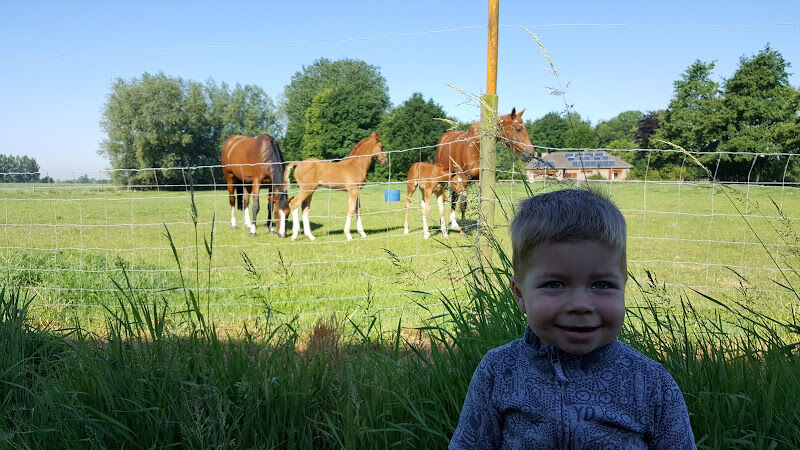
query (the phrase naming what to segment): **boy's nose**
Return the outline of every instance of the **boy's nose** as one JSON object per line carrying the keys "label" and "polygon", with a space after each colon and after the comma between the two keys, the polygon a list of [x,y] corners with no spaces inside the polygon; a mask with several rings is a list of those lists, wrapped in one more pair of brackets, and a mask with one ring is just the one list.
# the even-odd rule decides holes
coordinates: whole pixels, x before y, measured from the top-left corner
{"label": "boy's nose", "polygon": [[587,293],[581,290],[579,291],[573,291],[569,297],[566,307],[567,312],[582,314],[585,313],[590,313],[594,311],[594,307]]}

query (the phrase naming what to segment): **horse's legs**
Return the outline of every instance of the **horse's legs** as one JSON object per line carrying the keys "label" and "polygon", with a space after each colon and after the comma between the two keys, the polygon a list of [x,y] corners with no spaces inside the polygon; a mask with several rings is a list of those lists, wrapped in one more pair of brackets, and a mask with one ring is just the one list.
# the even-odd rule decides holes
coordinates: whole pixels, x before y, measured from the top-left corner
{"label": "horse's legs", "polygon": [[444,205],[446,193],[446,189],[442,189],[442,191],[437,194],[437,202],[439,210],[440,218],[440,226],[443,237],[446,239],[448,238],[447,225],[444,210]]}
{"label": "horse's legs", "polygon": [[250,236],[255,238],[256,234],[256,225],[257,217],[260,207],[259,192],[260,194],[260,183],[258,180],[254,179],[252,186],[252,192],[251,192],[253,204],[252,215],[252,221],[250,227]]}
{"label": "horse's legs", "polygon": [[430,236],[430,232],[428,227],[427,218],[430,211],[430,202],[431,190],[427,186],[422,189],[423,195],[423,199],[421,203],[422,216],[423,230],[423,238],[427,240]]}
{"label": "horse's legs", "polygon": [[272,205],[273,205],[272,199],[273,193],[273,186],[270,182],[270,184],[266,186],[268,187],[267,205],[267,228],[269,233],[273,233],[273,209]]}
{"label": "horse's legs", "polygon": [[[450,219],[451,223],[450,228],[454,230],[460,230],[460,226],[458,224],[456,220],[456,203],[457,195],[455,191],[453,191],[451,197],[451,206]],[[463,216],[462,219],[463,222]]]}
{"label": "horse's legs", "polygon": [[408,218],[410,206],[413,194],[416,189],[417,182],[413,181],[407,181],[407,192],[405,208],[404,233],[405,235],[409,234],[408,222]]}
{"label": "horse's legs", "polygon": [[348,207],[347,215],[344,227],[344,233],[348,241],[353,240],[350,231],[351,219],[356,209],[358,200],[358,189],[349,189],[348,192],[349,196]]}
{"label": "horse's legs", "polygon": [[236,221],[235,217],[236,203],[236,197],[235,180],[232,174],[226,176],[226,181],[229,198],[230,205],[232,209],[231,212],[231,223],[232,229],[236,229]]}
{"label": "horse's legs", "polygon": [[360,191],[359,189],[359,193],[357,197],[356,206],[357,226],[357,230],[361,237],[364,238],[366,237],[366,233],[365,233],[361,217]]}
{"label": "horse's legs", "polygon": [[250,191],[247,185],[243,185],[243,209],[245,226],[247,229],[251,229],[251,222],[249,209],[250,201]]}
{"label": "horse's legs", "polygon": [[315,238],[312,234],[309,221],[310,205],[313,195],[313,191],[305,197],[302,203],[303,215],[302,214],[303,221],[304,233],[311,241],[315,240]]}

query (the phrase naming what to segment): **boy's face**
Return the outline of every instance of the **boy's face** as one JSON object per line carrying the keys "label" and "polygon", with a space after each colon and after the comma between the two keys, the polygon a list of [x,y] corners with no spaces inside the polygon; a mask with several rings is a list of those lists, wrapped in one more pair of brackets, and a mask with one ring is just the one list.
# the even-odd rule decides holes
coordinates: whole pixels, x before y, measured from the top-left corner
{"label": "boy's face", "polygon": [[573,354],[585,354],[612,341],[621,330],[625,314],[624,289],[626,280],[621,253],[600,242],[581,240],[537,245],[525,260],[523,272],[511,279],[512,292],[521,311],[526,314],[529,326],[543,342]]}

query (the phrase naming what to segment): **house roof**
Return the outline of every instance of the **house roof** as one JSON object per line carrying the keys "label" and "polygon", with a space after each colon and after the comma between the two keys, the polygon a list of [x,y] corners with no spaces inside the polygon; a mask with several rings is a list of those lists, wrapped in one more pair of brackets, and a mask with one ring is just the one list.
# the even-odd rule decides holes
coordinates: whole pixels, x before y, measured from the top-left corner
{"label": "house roof", "polygon": [[611,155],[604,151],[583,151],[581,152],[565,152],[545,153],[541,154],[541,159],[534,160],[527,165],[528,170],[543,169],[570,169],[574,170],[591,169],[629,169],[634,167],[617,156]]}

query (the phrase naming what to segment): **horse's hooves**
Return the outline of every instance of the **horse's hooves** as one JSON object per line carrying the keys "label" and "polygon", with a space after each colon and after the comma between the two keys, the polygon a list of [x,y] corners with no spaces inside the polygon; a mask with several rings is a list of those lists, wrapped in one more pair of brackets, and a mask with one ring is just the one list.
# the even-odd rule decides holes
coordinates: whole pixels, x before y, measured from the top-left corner
{"label": "horse's hooves", "polygon": [[236,230],[239,228],[236,226],[232,226],[232,230]]}
{"label": "horse's hooves", "polygon": [[465,233],[462,229],[459,233],[460,235],[464,236],[465,234]]}
{"label": "horse's hooves", "polygon": [[430,233],[425,233],[423,236],[424,239],[426,239],[430,238]]}
{"label": "horse's hooves", "polygon": [[252,237],[256,237],[256,233],[250,233],[249,236]]}

